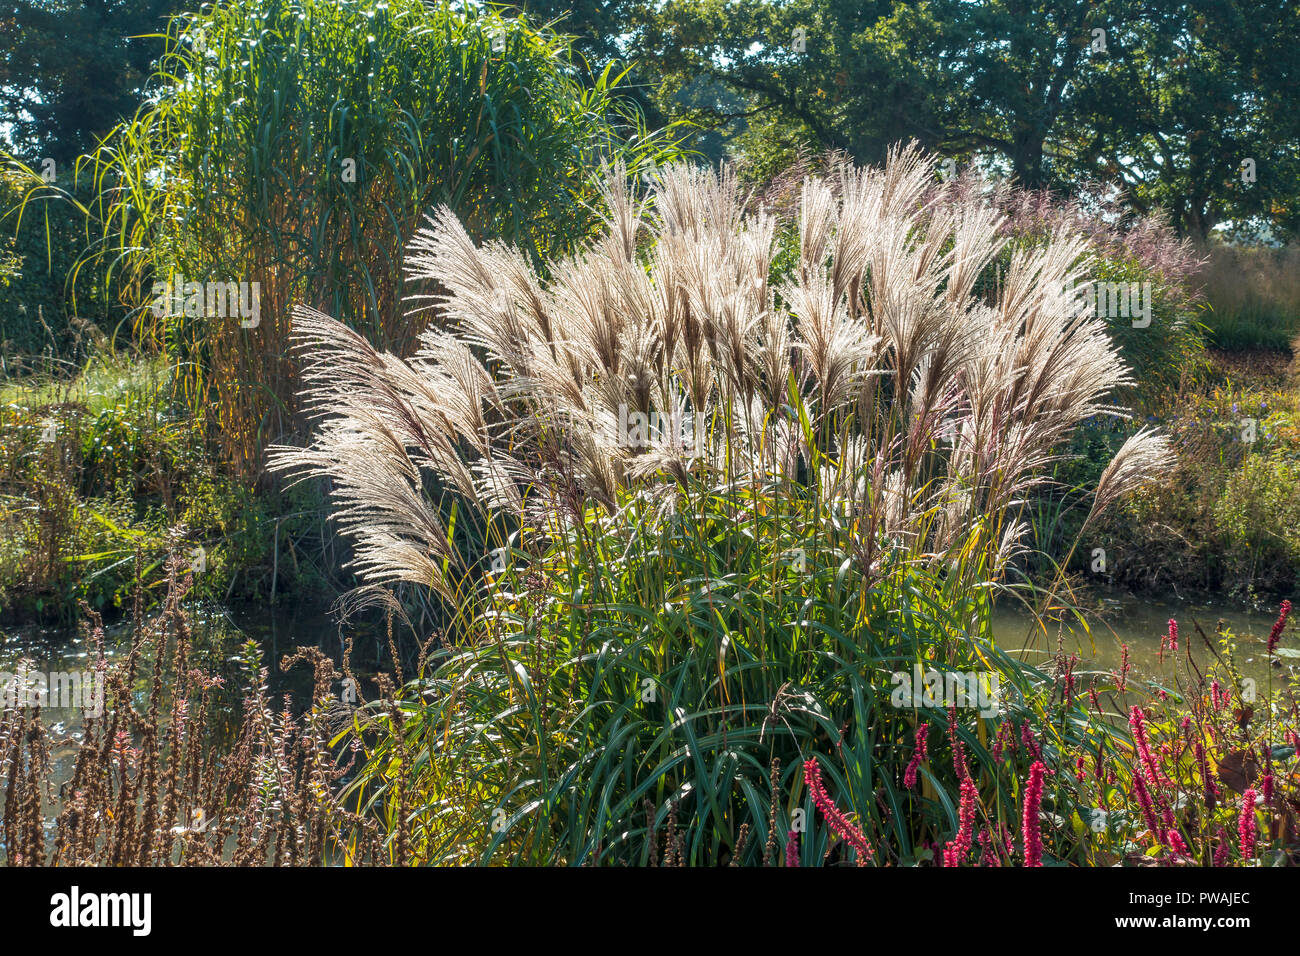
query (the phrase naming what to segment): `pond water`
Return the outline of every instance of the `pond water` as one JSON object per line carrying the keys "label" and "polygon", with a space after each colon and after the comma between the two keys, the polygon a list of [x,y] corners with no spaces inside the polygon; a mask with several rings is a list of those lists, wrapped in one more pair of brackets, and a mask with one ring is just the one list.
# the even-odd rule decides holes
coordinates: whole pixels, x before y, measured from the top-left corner
{"label": "pond water", "polygon": [[[1277,616],[1277,610],[1252,609],[1234,605],[1155,599],[1108,591],[1095,597],[1092,605],[1085,609],[1086,629],[1070,617],[1065,624],[1039,625],[1032,614],[1012,601],[1001,601],[994,612],[993,628],[999,644],[1007,650],[1022,650],[1027,661],[1041,666],[1056,653],[1058,638],[1064,655],[1079,654],[1079,669],[1107,673],[1119,670],[1125,644],[1129,648],[1130,674],[1172,688],[1174,679],[1188,677],[1184,648],[1190,643],[1192,659],[1202,671],[1215,658],[1196,628],[1196,624],[1220,652],[1217,633],[1220,623],[1235,636],[1237,648],[1234,661],[1242,677],[1254,678],[1263,690],[1282,673],[1300,664],[1300,642],[1293,628],[1299,621],[1290,622],[1277,651],[1282,667],[1270,666],[1266,652],[1266,641]],[[1161,653],[1161,638],[1168,633],[1168,620],[1175,619],[1179,626],[1179,654]]]}
{"label": "pond water", "polygon": [[[240,646],[250,639],[258,641],[268,673],[268,686],[273,698],[286,694],[295,702],[293,710],[301,710],[310,697],[312,682],[311,668],[301,664],[285,674],[278,665],[282,656],[300,646],[315,645],[338,660],[342,643],[339,625],[326,607],[252,608],[233,611],[195,610],[187,614],[192,636],[191,662],[205,671],[226,677],[227,703],[221,710],[228,715],[227,731],[233,730],[235,715],[239,712],[237,689],[243,686]],[[0,626],[0,671],[12,676],[18,669],[20,660],[26,661],[30,671],[39,674],[82,674],[93,670],[93,656],[78,630],[65,627]],[[42,709],[42,719],[58,743],[51,752],[55,785],[71,777],[76,751],[75,741],[82,723],[81,711],[73,707],[51,707]],[[105,627],[105,655],[110,661],[119,659],[130,650],[130,621]],[[147,700],[147,681],[140,675],[150,671],[151,655],[137,671],[138,706],[143,707]]]}
{"label": "pond water", "polygon": [[[294,693],[311,685],[310,673],[281,673],[278,663],[282,655],[300,646],[316,645],[337,659],[343,642],[340,628],[325,606],[311,606],[295,608],[246,608],[233,611],[197,610],[187,614],[196,649],[221,671],[235,670],[238,647],[251,637],[261,645],[272,693]],[[20,657],[30,660],[37,672],[67,672],[91,669],[91,654],[79,631],[68,627],[0,626],[0,671],[13,672]],[[111,661],[129,650],[130,622],[108,625],[105,629],[105,654]],[[215,654],[225,654],[224,666],[211,658]]]}

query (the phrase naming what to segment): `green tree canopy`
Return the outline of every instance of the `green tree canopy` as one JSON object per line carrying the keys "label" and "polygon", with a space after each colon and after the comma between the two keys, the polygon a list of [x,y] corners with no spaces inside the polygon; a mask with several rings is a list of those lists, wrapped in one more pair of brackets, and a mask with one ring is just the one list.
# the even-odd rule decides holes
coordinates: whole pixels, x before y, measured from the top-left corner
{"label": "green tree canopy", "polygon": [[[1236,0],[1190,5],[1169,0],[981,0],[925,0],[795,0],[777,4],[754,0],[672,0],[663,4],[641,4],[628,18],[629,55],[661,72],[655,93],[666,112],[684,115],[707,128],[724,130],[738,148],[750,153],[802,144],[818,149],[843,149],[860,161],[879,162],[890,144],[909,138],[959,162],[975,159],[1003,169],[1025,185],[1066,190],[1084,179],[1114,183],[1139,212],[1164,207],[1180,232],[1203,238],[1219,224],[1266,221],[1277,233],[1294,232],[1300,184],[1297,167],[1297,122],[1291,102],[1300,47],[1300,8],[1283,0]],[[1254,159],[1254,181],[1243,181],[1242,163]]]}
{"label": "green tree canopy", "polygon": [[0,6],[0,114],[9,128],[6,133],[13,151],[29,157],[50,157],[61,167],[90,149],[120,121],[130,116],[139,105],[142,89],[163,46],[160,39],[146,36],[164,31],[169,16],[185,5],[181,0],[13,0]]}

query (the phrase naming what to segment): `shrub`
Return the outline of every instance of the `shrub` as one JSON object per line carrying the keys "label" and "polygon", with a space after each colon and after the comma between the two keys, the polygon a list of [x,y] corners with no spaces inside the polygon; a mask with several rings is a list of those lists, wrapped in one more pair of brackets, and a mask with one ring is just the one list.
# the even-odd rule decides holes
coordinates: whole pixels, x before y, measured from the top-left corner
{"label": "shrub", "polygon": [[88,363],[76,379],[29,377],[0,391],[0,417],[7,440],[0,444],[0,523],[0,611],[26,618],[70,618],[79,597],[99,608],[119,603],[138,568],[134,567],[138,549],[144,552],[146,588],[158,584],[157,571],[168,546],[162,504],[177,494],[182,474],[195,466],[195,449],[188,432],[168,417],[168,372],[158,363],[133,363],[124,356],[102,356]]}
{"label": "shrub", "polygon": [[1225,538],[1224,577],[1249,596],[1256,591],[1291,593],[1300,583],[1300,491],[1300,467],[1293,461],[1267,455],[1248,455],[1240,468],[1229,476],[1215,510],[1215,516]]}
{"label": "shrub", "polygon": [[[1289,527],[1295,508],[1289,495],[1295,463],[1300,460],[1300,432],[1296,427],[1296,394],[1285,385],[1269,385],[1257,375],[1243,382],[1234,371],[1221,385],[1183,393],[1163,418],[1176,452],[1168,473],[1094,528],[1088,547],[1104,547],[1110,557],[1107,577],[1130,588],[1212,592],[1252,600],[1266,594],[1280,598],[1294,590],[1300,568]],[[1074,570],[1085,570],[1087,561],[1076,563]]]}
{"label": "shrub", "polygon": [[159,361],[103,352],[73,379],[31,376],[0,390],[0,511],[0,615],[25,620],[72,619],[79,600],[108,614],[129,604],[138,582],[147,604],[162,596],[165,557],[178,550],[201,566],[191,594],[210,599],[273,599],[284,593],[310,594],[332,580],[332,545],[319,518],[322,502],[315,486],[256,494],[250,486],[218,473],[206,459],[199,429],[173,403],[172,370]]}

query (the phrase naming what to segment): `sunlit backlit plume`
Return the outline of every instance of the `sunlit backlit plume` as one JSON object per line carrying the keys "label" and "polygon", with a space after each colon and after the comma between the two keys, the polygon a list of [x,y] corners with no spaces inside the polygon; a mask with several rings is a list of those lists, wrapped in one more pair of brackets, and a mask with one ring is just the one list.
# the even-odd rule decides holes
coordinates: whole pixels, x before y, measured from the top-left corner
{"label": "sunlit backlit plume", "polygon": [[[501,512],[555,522],[575,521],[591,506],[616,514],[630,490],[644,490],[668,510],[691,485],[816,488],[857,530],[867,555],[887,540],[926,554],[981,551],[995,569],[1015,553],[1023,530],[1014,512],[1074,425],[1095,414],[1123,414],[1108,403],[1128,376],[1102,320],[1081,309],[1072,294],[1089,266],[1086,239],[1059,229],[1040,243],[1011,251],[990,290],[980,284],[1006,243],[999,213],[975,191],[935,188],[932,165],[916,148],[896,149],[882,169],[842,165],[825,178],[806,180],[794,223],[749,210],[733,174],[683,165],[662,169],[652,187],[634,189],[621,167],[608,172],[605,231],[577,253],[537,275],[523,253],[498,242],[477,246],[449,210],[441,207],[410,243],[407,274],[443,291],[412,306],[437,309],[437,320],[408,360],[380,353],[338,322],[308,308],[297,309],[294,328],[308,406],[321,421],[309,448],[275,448],[275,467],[331,477],[342,528],[354,541],[358,571],[367,582],[414,581],[449,593],[448,574],[459,563],[436,495],[454,494],[484,514]],[[1145,430],[1127,442],[1103,475],[1095,506],[1101,509],[1162,469],[1169,450],[1161,438]],[[800,244],[795,257],[779,257],[782,235]]]}

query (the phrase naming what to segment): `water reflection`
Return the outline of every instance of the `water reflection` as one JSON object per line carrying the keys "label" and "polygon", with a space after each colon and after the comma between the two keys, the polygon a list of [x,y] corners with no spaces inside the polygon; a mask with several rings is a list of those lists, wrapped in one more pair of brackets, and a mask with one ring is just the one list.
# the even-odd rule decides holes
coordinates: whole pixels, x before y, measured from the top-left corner
{"label": "water reflection", "polygon": [[[1065,655],[1079,655],[1080,668],[1108,673],[1120,668],[1123,644],[1129,647],[1130,674],[1173,688],[1172,680],[1188,678],[1185,650],[1190,645],[1193,664],[1203,671],[1215,657],[1196,629],[1196,624],[1219,651],[1216,631],[1221,620],[1237,639],[1235,663],[1242,677],[1254,678],[1264,690],[1270,681],[1276,682],[1300,663],[1300,640],[1288,625],[1278,648],[1280,666],[1268,663],[1265,644],[1278,613],[1219,604],[1156,600],[1109,592],[1098,597],[1086,613],[1087,629],[1071,618],[1065,622],[1038,627],[1032,615],[1014,602],[1004,600],[995,608],[993,626],[999,644],[1008,649],[1024,649],[1027,660],[1040,664],[1055,654],[1058,638]],[[1179,623],[1179,654],[1159,651],[1171,617]]]}

